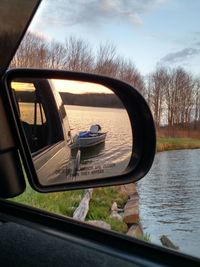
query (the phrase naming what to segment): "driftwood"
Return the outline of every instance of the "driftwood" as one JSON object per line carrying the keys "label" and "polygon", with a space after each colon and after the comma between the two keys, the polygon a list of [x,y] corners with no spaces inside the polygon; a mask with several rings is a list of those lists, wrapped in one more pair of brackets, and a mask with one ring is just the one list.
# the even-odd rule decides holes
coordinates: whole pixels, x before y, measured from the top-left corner
{"label": "driftwood", "polygon": [[126,234],[133,237],[141,239],[143,235],[143,231],[141,225],[138,223],[134,224],[133,223]]}
{"label": "driftwood", "polygon": [[163,246],[176,250],[180,249],[179,248],[179,247],[174,245],[172,242],[167,236],[163,235],[162,235],[160,239],[161,242]]}
{"label": "driftwood", "polygon": [[86,189],[83,197],[77,209],[74,211],[73,218],[80,221],[84,221],[87,215],[89,208],[89,203],[92,196],[92,193],[93,189],[87,189],[87,191]]}

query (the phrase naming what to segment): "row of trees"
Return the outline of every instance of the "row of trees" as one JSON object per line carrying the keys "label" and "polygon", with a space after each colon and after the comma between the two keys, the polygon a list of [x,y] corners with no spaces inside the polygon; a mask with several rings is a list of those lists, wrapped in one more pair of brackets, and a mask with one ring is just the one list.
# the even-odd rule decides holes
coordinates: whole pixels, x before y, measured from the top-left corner
{"label": "row of trees", "polygon": [[121,79],[135,86],[142,92],[145,87],[144,81],[142,76],[131,61],[121,58],[117,53],[116,47],[109,43],[99,45],[95,54],[87,42],[81,39],[73,37],[69,37],[64,44],[54,41],[48,42],[43,38],[29,32],[23,40],[11,64],[11,67],[38,67],[54,69],[60,69],[73,71],[88,72],[99,74],[102,74]]}
{"label": "row of trees", "polygon": [[192,75],[181,68],[171,69],[164,68],[160,68],[151,74],[150,74],[147,80],[147,100],[151,107],[154,117],[157,128],[165,122],[169,127],[177,127],[185,129],[189,128],[198,128],[200,121],[200,79],[194,78]]}
{"label": "row of trees", "polygon": [[43,38],[29,32],[25,37],[22,42],[11,64],[12,67],[39,67],[46,68],[88,72],[106,75],[120,79],[132,85],[136,88],[143,94],[150,106],[155,120],[156,127],[159,128],[165,124],[169,127],[180,128],[200,128],[200,79],[196,78],[181,67],[173,69],[160,67],[146,77],[142,76],[131,60],[127,60],[119,56],[115,47],[109,43],[99,45],[95,53],[87,42],[81,39],[73,37],[66,38],[65,44],[53,41],[48,42]]}

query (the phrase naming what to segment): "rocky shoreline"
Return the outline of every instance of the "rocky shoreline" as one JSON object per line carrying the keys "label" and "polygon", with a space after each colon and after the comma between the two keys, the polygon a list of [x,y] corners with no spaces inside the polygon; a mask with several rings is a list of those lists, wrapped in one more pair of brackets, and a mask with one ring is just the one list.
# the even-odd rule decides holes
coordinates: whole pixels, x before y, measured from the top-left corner
{"label": "rocky shoreline", "polygon": [[[127,230],[126,234],[133,237],[141,239],[143,236],[143,232],[142,228],[140,224],[139,209],[139,196],[137,190],[137,185],[133,183],[125,185],[117,186],[117,188],[122,194],[126,196],[127,200],[126,204],[121,208],[118,207],[116,202],[113,202],[112,206],[110,209],[110,217],[115,219],[116,220],[123,221],[127,226]],[[81,221],[85,221],[86,216],[89,209],[89,204],[90,200],[92,197],[92,189],[87,189],[85,192],[83,197],[78,207],[74,212],[73,218]],[[103,221],[97,220],[90,220],[85,222],[100,227],[110,230],[111,230],[111,226],[107,223]]]}
{"label": "rocky shoreline", "polygon": [[125,206],[124,207],[123,221],[127,224],[128,228],[127,236],[128,235],[138,238],[142,238],[143,234],[143,231],[140,223],[139,210],[139,196],[137,190],[137,185],[133,183],[129,184],[120,186],[120,190],[125,194],[128,196],[128,200]]}

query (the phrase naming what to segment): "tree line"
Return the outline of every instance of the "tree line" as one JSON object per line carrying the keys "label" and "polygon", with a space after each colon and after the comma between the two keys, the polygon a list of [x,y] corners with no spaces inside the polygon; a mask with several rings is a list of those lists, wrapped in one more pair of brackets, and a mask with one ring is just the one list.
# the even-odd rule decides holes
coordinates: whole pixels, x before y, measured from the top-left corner
{"label": "tree line", "polygon": [[[101,94],[96,93],[76,94],[68,93],[64,92],[60,92],[61,97],[64,105],[76,105],[83,106],[98,107],[119,108],[124,108],[124,107],[121,101],[113,94],[109,94],[99,93]],[[36,100],[35,92],[23,91],[15,91],[15,95],[18,101],[19,102],[30,103],[34,103]]]}
{"label": "tree line", "polygon": [[99,93],[101,94],[96,93],[88,94],[90,93],[82,94],[74,94],[61,92],[60,94],[64,104],[67,105],[78,105],[82,106],[99,107],[118,108],[124,108],[123,104],[122,103],[119,99],[118,97],[117,97],[113,94],[107,94]]}
{"label": "tree line", "polygon": [[157,129],[166,126],[170,128],[189,129],[200,129],[200,78],[196,77],[181,67],[173,68],[157,67],[155,71],[144,77],[138,70],[131,59],[125,59],[118,54],[115,46],[110,43],[100,44],[94,52],[90,44],[82,39],[71,36],[62,43],[54,41],[49,42],[40,36],[28,32],[20,45],[16,54],[11,64],[11,67],[29,67],[55,69],[95,73],[110,76],[125,81],[133,86],[144,96],[152,111]]}

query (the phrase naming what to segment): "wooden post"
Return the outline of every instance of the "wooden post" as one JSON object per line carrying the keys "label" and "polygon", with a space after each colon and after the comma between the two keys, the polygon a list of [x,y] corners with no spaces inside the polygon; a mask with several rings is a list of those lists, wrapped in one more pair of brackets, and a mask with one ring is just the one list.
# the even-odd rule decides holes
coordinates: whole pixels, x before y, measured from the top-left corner
{"label": "wooden post", "polygon": [[89,203],[92,196],[92,193],[93,189],[86,189],[83,197],[77,209],[74,211],[73,218],[80,221],[84,221],[87,215],[89,208]]}

